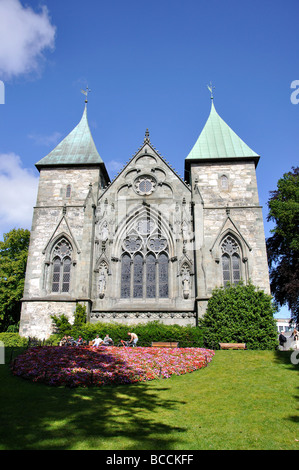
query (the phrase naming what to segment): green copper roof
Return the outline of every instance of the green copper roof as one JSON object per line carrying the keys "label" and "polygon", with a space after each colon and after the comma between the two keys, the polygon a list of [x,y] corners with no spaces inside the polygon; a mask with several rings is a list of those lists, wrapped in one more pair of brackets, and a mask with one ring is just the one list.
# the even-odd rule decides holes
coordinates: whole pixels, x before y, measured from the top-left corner
{"label": "green copper roof", "polygon": [[199,137],[191,151],[185,160],[216,159],[231,159],[252,157],[254,160],[259,159],[259,155],[252,150],[248,146],[223,120],[216,111],[212,100],[211,110],[207,121]]}
{"label": "green copper roof", "polygon": [[70,165],[85,165],[104,164],[95,146],[88,123],[87,116],[87,107],[86,105],[81,119],[77,126],[46,156],[36,163],[36,167],[39,168],[45,166]]}

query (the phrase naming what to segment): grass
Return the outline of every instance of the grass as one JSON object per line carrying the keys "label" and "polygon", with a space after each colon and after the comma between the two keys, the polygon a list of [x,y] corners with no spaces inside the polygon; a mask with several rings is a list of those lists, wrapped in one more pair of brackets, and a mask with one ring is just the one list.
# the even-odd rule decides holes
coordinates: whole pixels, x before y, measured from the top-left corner
{"label": "grass", "polygon": [[83,389],[56,388],[29,382],[12,376],[7,365],[0,365],[0,450],[65,450],[198,450],[202,449],[209,450],[299,450],[298,375],[298,365],[291,364],[289,352],[257,351],[217,351],[207,368],[182,376],[139,384]]}

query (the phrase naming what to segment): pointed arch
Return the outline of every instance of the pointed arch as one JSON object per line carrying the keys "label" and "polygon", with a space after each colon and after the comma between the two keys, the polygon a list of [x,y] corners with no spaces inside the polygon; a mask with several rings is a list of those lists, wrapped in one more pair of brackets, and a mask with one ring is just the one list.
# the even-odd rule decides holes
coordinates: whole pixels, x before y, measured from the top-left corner
{"label": "pointed arch", "polygon": [[121,298],[126,299],[126,298],[130,298],[131,294],[131,274],[132,268],[131,270],[132,262],[131,257],[128,253],[124,253],[121,258]]}
{"label": "pointed arch", "polygon": [[165,223],[161,214],[153,210],[147,205],[142,205],[134,208],[122,222],[118,228],[115,246],[116,254],[115,258],[120,259],[121,263],[120,275],[121,279],[121,298],[129,298],[133,300],[167,298],[169,297],[169,263],[170,253],[173,248],[173,237],[169,226]]}
{"label": "pointed arch", "polygon": [[169,267],[168,269],[169,262],[169,258],[167,253],[165,252],[161,252],[158,257],[159,280],[159,298],[168,298],[169,296]]}
{"label": "pointed arch", "polygon": [[149,298],[155,298],[156,296],[156,262],[157,262],[155,254],[151,252],[147,254],[146,259],[146,297]]}
{"label": "pointed arch", "polygon": [[51,255],[52,272],[51,281],[51,293],[68,293],[70,290],[73,247],[71,243],[68,238],[64,236],[60,236],[52,246]]}
{"label": "pointed arch", "polygon": [[242,251],[241,258],[248,258],[248,252],[253,251],[250,245],[237,226],[237,225],[233,220],[230,214],[230,209],[227,209],[227,216],[212,245],[210,251],[216,262],[219,262],[221,254],[220,249],[221,241],[225,236],[230,234],[237,239]]}
{"label": "pointed arch", "polygon": [[229,284],[236,284],[241,281],[242,276],[241,263],[241,256],[242,252],[241,247],[236,237],[233,234],[229,233],[223,237],[220,244],[221,253],[221,261],[223,280],[223,285],[226,286]]}
{"label": "pointed arch", "polygon": [[143,296],[143,282],[144,264],[144,260],[143,255],[139,252],[138,252],[134,255],[133,262],[133,298],[142,298]]}
{"label": "pointed arch", "polygon": [[[165,215],[160,212],[151,205],[143,204],[139,204],[129,211],[116,228],[114,236],[116,241],[114,246],[115,250],[115,255],[121,251],[123,241],[130,233],[140,233],[140,229],[143,235],[145,235],[144,231],[148,231],[148,235],[154,233],[162,235],[167,239],[169,252],[170,257],[174,256],[175,248],[175,243],[174,234],[171,228],[171,226],[168,220],[166,220]],[[140,225],[138,227],[138,221]]]}

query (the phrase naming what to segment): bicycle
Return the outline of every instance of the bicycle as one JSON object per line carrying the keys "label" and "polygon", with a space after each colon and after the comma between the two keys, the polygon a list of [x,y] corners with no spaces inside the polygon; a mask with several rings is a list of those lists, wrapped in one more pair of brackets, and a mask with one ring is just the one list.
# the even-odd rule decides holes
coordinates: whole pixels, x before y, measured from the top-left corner
{"label": "bicycle", "polygon": [[117,345],[117,347],[133,347],[134,345],[134,344],[129,342],[129,341],[120,340],[120,341]]}

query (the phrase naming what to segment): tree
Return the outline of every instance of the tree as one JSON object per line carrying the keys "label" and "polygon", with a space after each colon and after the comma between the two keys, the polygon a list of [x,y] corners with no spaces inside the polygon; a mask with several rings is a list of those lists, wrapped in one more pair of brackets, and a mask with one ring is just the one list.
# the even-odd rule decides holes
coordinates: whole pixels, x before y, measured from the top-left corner
{"label": "tree", "polygon": [[247,349],[274,349],[277,345],[277,333],[274,315],[276,308],[272,301],[272,297],[256,287],[251,283],[245,285],[241,282],[236,285],[229,285],[226,287],[217,288],[213,290],[212,295],[208,302],[207,310],[204,316],[200,321],[200,325],[203,329],[204,341],[206,346],[213,349],[217,349],[220,342],[231,342],[246,343]]}
{"label": "tree", "polygon": [[0,331],[5,331],[9,325],[15,324],[20,320],[21,299],[23,295],[25,277],[26,265],[28,253],[30,235],[30,231],[25,229],[14,229],[3,235],[3,241],[0,241]]}
{"label": "tree", "polygon": [[299,167],[295,168],[293,167],[291,172],[285,173],[282,178],[278,180],[277,190],[271,192],[271,197],[268,202],[269,212],[267,220],[275,222],[275,226],[270,232],[274,234],[266,240],[269,267],[271,290],[276,301],[280,306],[287,305],[291,312],[292,318],[299,323]]}

